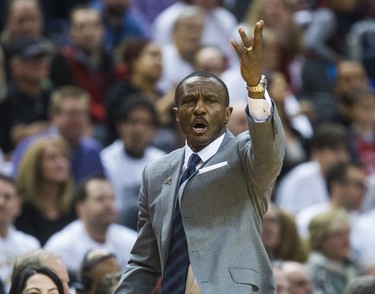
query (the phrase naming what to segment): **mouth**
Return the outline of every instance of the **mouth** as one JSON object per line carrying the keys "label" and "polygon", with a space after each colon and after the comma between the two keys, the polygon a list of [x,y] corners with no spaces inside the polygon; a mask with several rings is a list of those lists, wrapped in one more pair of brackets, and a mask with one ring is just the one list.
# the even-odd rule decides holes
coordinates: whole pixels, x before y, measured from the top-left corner
{"label": "mouth", "polygon": [[205,120],[201,119],[196,119],[193,124],[193,128],[194,132],[198,134],[202,134],[207,130],[208,124]]}

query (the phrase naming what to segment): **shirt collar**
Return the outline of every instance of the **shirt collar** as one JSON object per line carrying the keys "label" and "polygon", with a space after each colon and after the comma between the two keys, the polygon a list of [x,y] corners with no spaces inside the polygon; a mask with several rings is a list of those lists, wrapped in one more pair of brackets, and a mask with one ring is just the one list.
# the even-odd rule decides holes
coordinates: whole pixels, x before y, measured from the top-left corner
{"label": "shirt collar", "polygon": [[[199,155],[203,162],[207,161],[210,158],[217,153],[218,150],[223,141],[225,134],[225,133],[219,137],[212,142],[207,146],[198,152],[196,153]],[[189,159],[193,152],[187,144],[187,142],[185,142],[185,152],[184,163],[183,168],[185,169],[187,165]]]}

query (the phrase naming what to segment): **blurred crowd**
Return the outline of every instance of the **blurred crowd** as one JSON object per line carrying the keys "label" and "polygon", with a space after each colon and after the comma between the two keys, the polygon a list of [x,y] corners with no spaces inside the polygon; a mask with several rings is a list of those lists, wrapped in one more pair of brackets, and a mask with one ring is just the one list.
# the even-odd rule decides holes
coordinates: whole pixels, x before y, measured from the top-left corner
{"label": "blurred crowd", "polygon": [[274,269],[278,294],[348,294],[375,288],[375,0],[71,0],[59,1],[37,0],[0,0],[0,293],[8,293],[15,276],[27,266],[45,266],[53,270],[61,280],[65,293],[112,293],[129,258],[136,236],[138,215],[137,200],[144,167],[150,162],[183,145],[185,140],[176,123],[173,112],[175,86],[188,74],[197,70],[211,71],[226,83],[234,111],[227,127],[236,135],[248,129],[245,114],[247,91],[240,74],[239,61],[229,41],[236,38],[241,25],[250,36],[256,22],[263,18],[265,25],[263,33],[264,72],[268,81],[267,89],[279,111],[287,140],[286,155],[263,225],[263,241]]}

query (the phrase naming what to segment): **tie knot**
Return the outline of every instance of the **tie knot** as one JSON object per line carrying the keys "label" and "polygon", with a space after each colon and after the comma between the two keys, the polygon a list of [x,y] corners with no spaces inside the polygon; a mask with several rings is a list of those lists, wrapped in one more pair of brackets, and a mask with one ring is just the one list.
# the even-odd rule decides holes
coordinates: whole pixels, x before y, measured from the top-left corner
{"label": "tie knot", "polygon": [[188,166],[189,168],[193,168],[195,169],[197,165],[201,162],[201,159],[197,153],[193,153],[190,157],[188,162]]}

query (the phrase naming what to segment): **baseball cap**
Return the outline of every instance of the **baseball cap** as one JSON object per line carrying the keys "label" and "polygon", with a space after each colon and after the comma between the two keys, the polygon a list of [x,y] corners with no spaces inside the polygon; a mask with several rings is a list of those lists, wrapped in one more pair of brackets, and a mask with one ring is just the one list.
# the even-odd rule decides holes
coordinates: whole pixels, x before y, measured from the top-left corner
{"label": "baseball cap", "polygon": [[9,52],[11,57],[32,57],[40,55],[50,55],[53,53],[53,49],[52,44],[48,41],[44,39],[38,38],[24,38],[22,39],[16,40],[11,43],[9,48]]}

